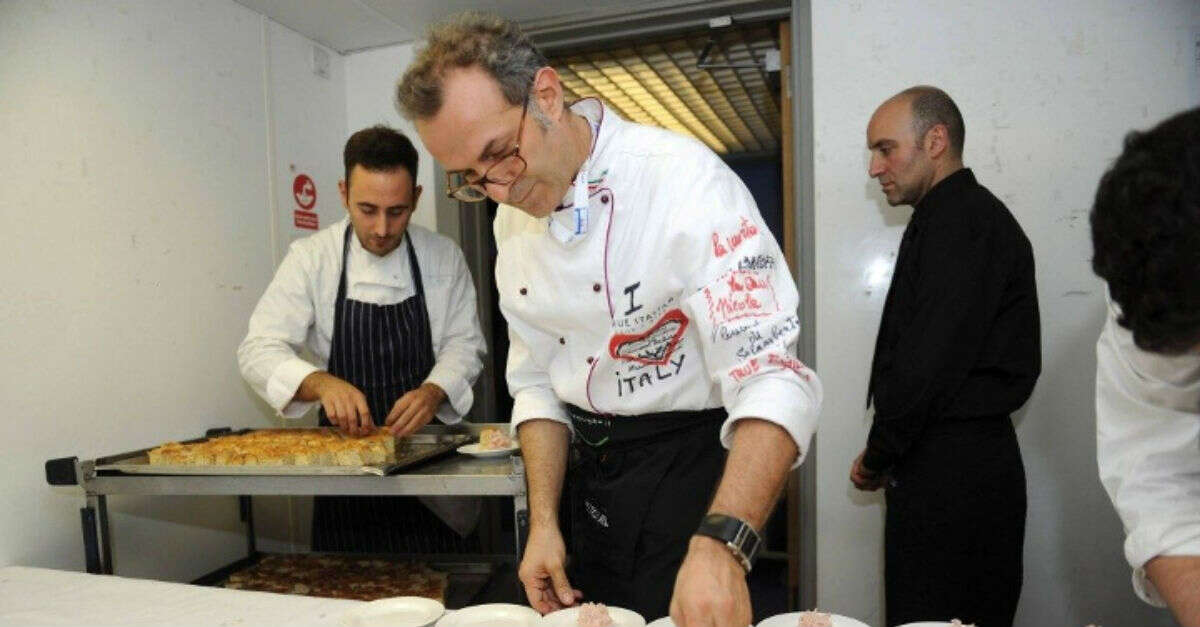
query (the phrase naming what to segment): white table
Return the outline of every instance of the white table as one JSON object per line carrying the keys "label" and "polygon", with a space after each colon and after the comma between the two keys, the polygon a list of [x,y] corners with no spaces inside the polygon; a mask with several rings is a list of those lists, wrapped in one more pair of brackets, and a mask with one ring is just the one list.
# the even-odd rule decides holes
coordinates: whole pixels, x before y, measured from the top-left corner
{"label": "white table", "polygon": [[12,566],[0,568],[0,626],[54,625],[137,626],[155,627],[190,626],[237,627],[272,626],[304,627],[311,626],[338,626],[343,613],[363,603],[359,601],[329,599],[199,586],[76,572]]}

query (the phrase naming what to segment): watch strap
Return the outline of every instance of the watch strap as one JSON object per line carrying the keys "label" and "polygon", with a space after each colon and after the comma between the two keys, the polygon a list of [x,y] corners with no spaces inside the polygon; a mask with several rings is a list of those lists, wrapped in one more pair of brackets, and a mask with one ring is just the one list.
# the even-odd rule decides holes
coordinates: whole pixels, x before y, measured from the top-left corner
{"label": "watch strap", "polygon": [[761,549],[761,538],[752,526],[741,519],[724,514],[712,513],[705,516],[695,534],[710,537],[723,542],[747,573],[751,570]]}

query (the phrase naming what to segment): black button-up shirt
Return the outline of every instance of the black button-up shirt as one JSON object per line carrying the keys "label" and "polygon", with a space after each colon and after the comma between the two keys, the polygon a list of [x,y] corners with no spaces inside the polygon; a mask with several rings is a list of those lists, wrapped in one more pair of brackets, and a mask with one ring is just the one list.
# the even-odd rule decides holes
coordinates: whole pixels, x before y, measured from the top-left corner
{"label": "black button-up shirt", "polygon": [[1005,416],[1025,404],[1040,372],[1040,325],[1031,245],[1018,223],[1002,202],[977,182],[972,172],[964,167],[936,184],[916,206],[901,243],[878,334],[868,394],[876,409],[863,463],[871,471],[885,471],[898,462],[927,427],[934,422],[991,416]]}

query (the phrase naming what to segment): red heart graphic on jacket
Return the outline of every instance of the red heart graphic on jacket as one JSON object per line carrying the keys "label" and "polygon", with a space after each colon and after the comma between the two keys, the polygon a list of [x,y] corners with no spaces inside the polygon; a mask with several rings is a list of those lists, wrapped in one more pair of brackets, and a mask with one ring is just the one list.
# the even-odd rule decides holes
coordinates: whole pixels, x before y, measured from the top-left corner
{"label": "red heart graphic on jacket", "polygon": [[665,365],[686,329],[689,321],[685,314],[679,309],[672,309],[664,314],[649,330],[639,334],[617,334],[612,336],[609,346],[610,354],[613,358],[637,362],[649,365]]}

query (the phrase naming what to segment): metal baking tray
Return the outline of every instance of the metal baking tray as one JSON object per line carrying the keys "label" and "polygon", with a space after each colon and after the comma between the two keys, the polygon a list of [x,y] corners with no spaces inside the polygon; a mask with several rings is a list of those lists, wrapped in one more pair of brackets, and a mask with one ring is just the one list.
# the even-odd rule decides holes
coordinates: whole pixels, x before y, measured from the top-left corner
{"label": "metal baking tray", "polygon": [[[508,564],[508,557],[500,563],[490,556],[478,555],[410,555],[315,553],[313,555],[327,555],[360,559],[381,559],[387,561],[420,561],[433,569],[448,574],[448,581],[444,603],[447,608],[459,609],[481,601],[481,597],[486,596],[488,586],[498,569],[504,569]],[[255,565],[270,553],[257,553],[229,564],[192,581],[194,585],[222,587],[232,574]]]}
{"label": "metal baking tray", "polygon": [[[398,441],[396,447],[396,459],[385,463],[357,466],[279,465],[275,466],[177,465],[150,465],[147,452],[153,447],[96,459],[95,470],[130,474],[169,475],[219,475],[288,476],[295,475],[326,476],[391,475],[413,466],[435,459],[450,453],[473,440],[470,435],[451,433],[427,433],[417,432]],[[257,429],[213,430],[206,437],[188,440],[183,443],[201,442],[220,435],[237,435],[251,432]]]}

